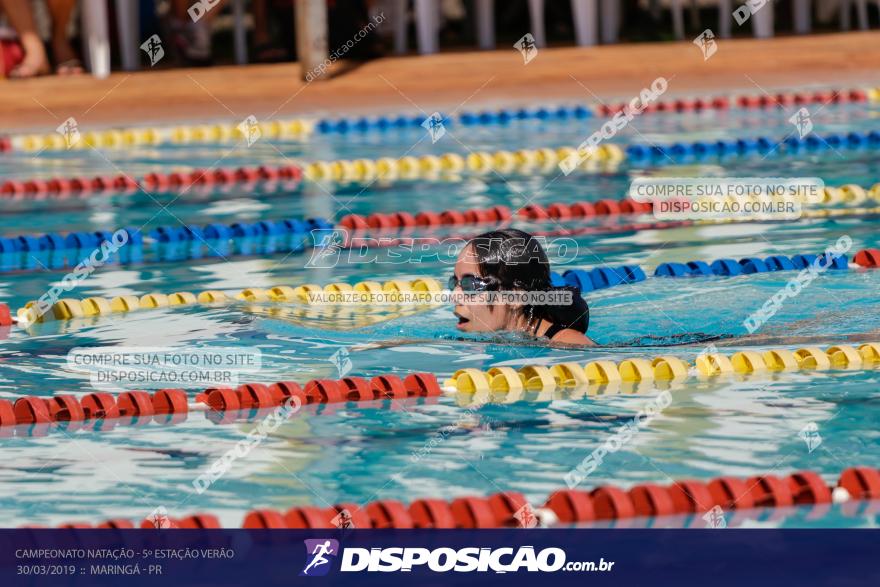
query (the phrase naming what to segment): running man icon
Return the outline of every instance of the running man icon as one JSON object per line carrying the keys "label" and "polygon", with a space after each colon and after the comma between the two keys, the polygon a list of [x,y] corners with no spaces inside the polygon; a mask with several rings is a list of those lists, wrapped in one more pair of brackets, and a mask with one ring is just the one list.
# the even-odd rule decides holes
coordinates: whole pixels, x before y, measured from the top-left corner
{"label": "running man icon", "polygon": [[330,569],[330,557],[335,557],[338,555],[339,545],[337,540],[329,539],[310,539],[304,541],[307,553],[307,561],[306,565],[299,576],[322,576],[327,574]]}

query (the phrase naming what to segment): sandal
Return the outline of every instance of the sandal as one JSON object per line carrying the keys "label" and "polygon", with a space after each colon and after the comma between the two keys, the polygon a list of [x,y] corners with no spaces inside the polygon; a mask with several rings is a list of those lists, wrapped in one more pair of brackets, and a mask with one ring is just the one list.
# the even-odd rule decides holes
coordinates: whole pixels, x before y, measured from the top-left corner
{"label": "sandal", "polygon": [[56,74],[60,76],[79,75],[84,73],[84,69],[80,59],[72,58],[57,64],[55,70]]}
{"label": "sandal", "polygon": [[289,60],[288,51],[270,42],[256,44],[254,48],[254,61],[260,63],[277,63]]}

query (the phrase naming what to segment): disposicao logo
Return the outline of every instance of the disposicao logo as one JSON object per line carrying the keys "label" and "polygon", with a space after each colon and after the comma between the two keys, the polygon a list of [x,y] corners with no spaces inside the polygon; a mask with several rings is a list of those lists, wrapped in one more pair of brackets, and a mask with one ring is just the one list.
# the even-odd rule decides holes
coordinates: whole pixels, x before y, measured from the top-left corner
{"label": "disposicao logo", "polygon": [[331,539],[306,539],[304,541],[307,554],[307,562],[299,576],[323,576],[327,574],[331,567],[331,557],[334,558],[339,554],[339,544],[337,540]]}

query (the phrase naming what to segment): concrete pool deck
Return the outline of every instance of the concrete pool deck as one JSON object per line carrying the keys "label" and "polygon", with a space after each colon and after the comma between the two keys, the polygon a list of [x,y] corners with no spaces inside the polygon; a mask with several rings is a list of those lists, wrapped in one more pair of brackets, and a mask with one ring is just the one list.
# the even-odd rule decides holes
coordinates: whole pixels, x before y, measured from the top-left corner
{"label": "concrete pool deck", "polygon": [[541,49],[539,55],[526,66],[519,52],[512,48],[486,52],[457,52],[426,56],[390,57],[355,65],[327,80],[308,84],[300,81],[297,63],[113,73],[108,79],[43,77],[37,79],[0,82],[0,133],[50,132],[72,115],[81,129],[220,120],[239,121],[252,114],[262,121],[291,117],[396,112],[429,114],[436,110],[452,114],[456,109],[553,101],[592,103],[613,98],[629,99],[661,75],[669,80],[669,95],[722,93],[740,90],[757,93],[801,86],[858,87],[880,85],[880,31],[759,39],[718,40],[718,50],[707,62],[692,42],[641,43],[587,48],[568,47]]}

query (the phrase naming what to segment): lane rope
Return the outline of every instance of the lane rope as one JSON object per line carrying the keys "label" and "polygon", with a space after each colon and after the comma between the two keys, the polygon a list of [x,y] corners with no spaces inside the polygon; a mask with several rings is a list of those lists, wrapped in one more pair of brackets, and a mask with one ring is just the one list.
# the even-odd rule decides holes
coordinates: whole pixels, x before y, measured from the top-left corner
{"label": "lane rope", "polygon": [[173,126],[152,126],[115,128],[78,133],[78,137],[69,139],[59,132],[40,134],[20,134],[0,137],[0,151],[32,152],[79,150],[92,148],[111,149],[126,149],[145,146],[203,144],[227,144],[247,140],[246,133],[259,133],[260,137],[276,140],[307,141],[314,129],[314,122],[306,119],[287,119],[267,122],[254,121],[253,127],[244,121],[207,124],[181,124]]}
{"label": "lane rope", "polygon": [[[22,327],[33,323],[126,313],[146,309],[183,307],[198,304],[228,304],[240,301],[262,303],[299,303],[309,305],[321,305],[338,295],[337,302],[347,298],[367,306],[381,297],[383,302],[393,303],[396,295],[405,306],[415,301],[426,306],[437,303],[434,296],[447,291],[436,279],[426,277],[413,280],[364,281],[353,284],[334,282],[323,286],[316,284],[280,285],[269,288],[246,288],[236,291],[208,290],[197,293],[183,291],[170,293],[152,292],[141,296],[129,295],[113,297],[63,298],[54,303],[37,320],[31,319],[29,310],[38,304],[34,299],[15,311],[15,318]],[[684,263],[669,262],[662,263],[653,270],[653,277],[735,276],[771,272],[804,270],[813,265],[822,270],[844,271],[853,268],[871,269],[880,267],[880,249],[865,249],[855,253],[852,265],[846,256],[826,252],[818,254],[774,255],[766,258],[746,257],[739,260],[724,258],[709,262],[697,260]],[[619,285],[637,283],[647,280],[646,270],[636,264],[616,266],[601,266],[590,269],[573,268],[560,273],[551,270],[551,284],[555,286],[571,286],[583,294]],[[10,313],[7,304],[0,304],[0,312]],[[0,313],[0,326],[4,325],[4,318]]]}
{"label": "lane rope", "polygon": [[[748,512],[796,506],[820,507],[851,502],[863,502],[880,498],[880,470],[872,467],[851,467],[842,472],[833,486],[828,485],[817,472],[799,471],[786,475],[764,474],[743,479],[724,475],[710,480],[683,479],[666,485],[651,483],[635,484],[628,489],[614,485],[600,485],[589,490],[565,489],[553,492],[540,507],[534,507],[522,493],[515,491],[499,492],[486,497],[428,498],[414,500],[408,505],[394,499],[376,500],[361,506],[343,501],[328,507],[312,506],[295,506],[286,511],[259,509],[248,511],[241,524],[241,528],[264,529],[411,529],[500,528],[509,527],[530,528],[643,518],[683,517],[686,524],[711,525],[705,516],[714,510],[719,516],[748,517]],[[135,521],[123,517],[98,523],[94,528],[198,529],[221,527],[219,518],[212,514],[198,513],[179,518],[147,519]],[[92,528],[87,522],[63,523],[60,528]]]}
{"label": "lane rope", "polygon": [[521,394],[526,391],[547,392],[582,386],[659,381],[663,382],[732,375],[787,371],[874,370],[880,360],[880,343],[865,343],[857,347],[846,345],[835,345],[823,350],[818,347],[806,347],[793,350],[788,349],[746,350],[727,355],[716,351],[700,353],[694,362],[672,355],[643,358],[635,357],[616,362],[609,360],[592,361],[582,364],[574,362],[528,365],[518,368],[501,366],[484,370],[473,368],[458,369],[444,384],[444,390],[470,394]]}
{"label": "lane rope", "polygon": [[[124,127],[84,132],[71,146],[61,133],[0,135],[0,152],[17,151],[29,152],[44,151],[62,151],[71,148],[127,148],[168,144],[201,144],[226,143],[245,139],[243,121],[206,124],[182,124],[171,126]],[[752,109],[815,104],[880,102],[880,88],[854,88],[834,90],[783,91],[774,95],[752,94],[708,97],[685,97],[655,101],[646,107],[643,114],[657,112],[698,112],[733,108]],[[345,134],[353,132],[382,132],[423,127],[426,123],[425,115],[397,115],[355,116],[321,119],[292,119],[263,122],[253,121],[262,137],[279,140],[307,140],[314,131],[323,134]],[[460,124],[464,126],[507,124],[516,121],[533,120],[562,122],[599,116],[611,116],[628,106],[624,103],[606,104],[576,104],[469,111],[450,116],[437,113],[442,124]]]}
{"label": "lane rope", "polygon": [[298,165],[287,165],[270,166],[202,169],[198,168],[185,172],[180,171],[167,173],[153,172],[137,177],[128,174],[50,178],[38,178],[26,180],[7,180],[0,182],[0,198],[22,199],[26,197],[38,199],[55,195],[59,197],[81,197],[94,194],[124,193],[133,193],[141,189],[148,191],[173,189],[182,191],[197,187],[223,186],[241,184],[252,184],[258,182],[292,182],[291,187],[297,187],[302,177],[302,168]]}
{"label": "lane rope", "polygon": [[[490,151],[474,151],[467,154],[451,153],[433,155],[316,161],[277,166],[243,167],[165,173],[153,172],[140,177],[127,175],[16,180],[11,179],[0,182],[0,197],[12,198],[43,197],[53,194],[67,194],[71,196],[84,192],[136,191],[142,185],[144,190],[189,189],[193,186],[220,185],[254,182],[304,179],[310,181],[360,185],[401,180],[457,181],[464,177],[484,177],[493,174],[551,175],[560,173],[559,163],[578,154],[577,148],[564,147]],[[782,141],[764,137],[671,143],[667,145],[652,145],[603,143],[592,154],[584,153],[576,169],[589,173],[616,171],[624,161],[634,164],[673,165],[724,156],[743,156],[776,152],[786,155],[832,148],[850,150],[880,148],[880,131],[853,132],[844,135],[832,133],[823,136],[813,133],[802,139],[790,135]]]}
{"label": "lane rope", "polygon": [[[162,226],[152,229],[148,235],[152,240],[151,252],[155,258],[144,259],[142,233],[126,228],[131,245],[124,248],[116,261],[124,264],[197,260],[219,256],[262,255],[303,250],[312,244],[304,237],[313,230],[335,228],[326,219],[315,218],[228,224],[214,223],[203,226]],[[0,237],[0,273],[59,270],[74,266],[81,261],[79,257],[84,251],[97,246],[112,234],[108,231],[98,231]],[[513,220],[513,213],[505,205],[490,208],[416,213],[375,213],[368,216],[349,214],[341,219],[338,227],[357,233],[367,230],[380,234],[420,227],[508,223]],[[647,214],[652,204],[636,202],[627,198],[620,200],[603,199],[596,202],[555,203],[545,207],[531,203],[515,212],[522,221],[539,222],[549,220],[578,222],[590,218],[602,219]],[[614,226],[607,225],[534,232],[542,236],[571,236],[741,222],[764,222],[772,219],[752,216],[730,218],[662,221]],[[857,194],[873,198],[880,197],[880,183],[867,191],[854,185],[825,189],[828,204],[844,203],[855,206],[864,202]],[[880,207],[857,207],[807,209],[802,211],[801,218],[862,217],[880,215]],[[386,247],[404,244],[405,239],[383,239],[371,244]],[[346,235],[347,242],[341,243],[342,248],[357,246],[355,240],[365,235]]]}
{"label": "lane rope", "polygon": [[557,399],[573,401],[592,396],[644,393],[648,395],[680,388],[691,378],[720,382],[719,377],[764,375],[785,371],[873,370],[880,366],[880,343],[866,343],[859,346],[835,345],[823,350],[817,347],[739,351],[729,356],[716,352],[701,352],[693,363],[670,354],[650,358],[630,357],[616,362],[610,359],[600,359],[583,364],[571,362],[549,365],[528,365],[515,369],[509,366],[493,367],[485,371],[475,368],[460,369],[440,387],[436,374],[415,372],[405,376],[392,374],[378,375],[371,378],[314,379],[302,384],[291,381],[240,384],[237,388],[211,387],[193,395],[182,389],[161,389],[151,394],[145,391],[128,391],[115,395],[105,392],[94,392],[79,396],[64,393],[51,396],[20,396],[12,400],[0,398],[0,436],[29,436],[53,426],[64,426],[68,432],[85,426],[97,430],[111,430],[118,424],[143,425],[152,421],[162,424],[176,424],[186,420],[188,414],[202,412],[215,424],[235,423],[245,417],[254,419],[260,411],[291,404],[319,409],[321,414],[336,413],[334,406],[351,402],[394,410],[400,408],[398,402],[421,401],[448,395],[461,407],[480,407],[488,403],[545,402]]}
{"label": "lane rope", "polygon": [[[141,296],[123,295],[109,299],[101,297],[67,298],[55,302],[45,314],[35,320],[28,318],[29,309],[36,305],[37,301],[30,301],[16,311],[16,317],[22,324],[126,313],[147,309],[166,308],[177,308],[199,304],[204,305],[215,305],[230,304],[239,301],[249,302],[284,303],[296,302],[306,304],[321,303],[313,301],[316,296],[327,295],[349,294],[366,304],[378,297],[388,298],[393,303],[394,298],[407,294],[415,294],[411,299],[424,300],[424,305],[430,302],[430,294],[441,293],[443,289],[439,282],[431,278],[419,278],[411,281],[399,280],[389,280],[383,283],[376,281],[363,281],[352,285],[342,282],[335,282],[322,286],[314,284],[303,284],[295,286],[280,285],[266,289],[253,287],[234,292],[219,290],[207,290],[197,293],[184,291],[167,294],[155,292]],[[8,313],[8,306],[0,304]]]}
{"label": "lane rope", "polygon": [[[323,218],[267,220],[257,222],[211,223],[201,227],[195,225],[177,226],[161,226],[151,229],[147,235],[157,242],[172,242],[211,239],[222,239],[270,236],[292,233],[305,233],[315,229],[329,229],[335,226]],[[488,208],[473,208],[464,210],[448,209],[440,212],[422,211],[415,214],[402,211],[390,213],[377,212],[369,215],[349,214],[339,219],[338,226],[349,230],[387,229],[423,226],[458,225],[505,222],[513,219],[514,214],[507,206],[498,205]],[[530,221],[555,220],[575,220],[585,218],[645,214],[653,212],[653,203],[639,202],[627,197],[619,200],[607,199],[569,203],[557,202],[545,207],[539,204],[529,204],[516,210],[516,216]],[[48,233],[40,235],[17,235],[0,237],[0,253],[41,251],[45,250],[93,248],[111,235],[111,231]],[[816,206],[844,205],[858,207],[859,211],[871,210],[860,206],[868,201],[880,202],[880,182],[867,189],[854,184],[848,184],[841,187],[825,187],[823,201]],[[142,242],[141,232],[127,228],[128,238],[137,243]],[[704,219],[713,222],[720,222],[715,219]]]}
{"label": "lane rope", "polygon": [[259,410],[278,407],[295,401],[300,406],[330,403],[391,401],[441,396],[442,392],[434,375],[427,373],[412,373],[402,378],[394,374],[379,375],[372,378],[348,377],[339,380],[327,379],[313,379],[302,385],[292,381],[282,381],[271,384],[247,383],[234,388],[212,387],[192,396],[182,389],[161,389],[152,394],[145,391],[127,391],[115,396],[105,392],[93,392],[80,397],[69,394],[58,394],[50,397],[36,396],[21,396],[14,400],[0,399],[0,428],[59,423],[81,423],[93,420],[116,420],[122,418],[150,418],[157,416],[209,411],[214,415],[219,415],[218,422],[232,422],[239,418],[241,410]]}
{"label": "lane rope", "polygon": [[[654,204],[650,202],[640,202],[630,198],[616,200],[607,198],[594,201],[579,201],[571,203],[557,202],[544,206],[537,204],[529,204],[512,212],[509,207],[502,205],[485,208],[472,208],[464,210],[449,209],[438,212],[422,211],[414,214],[402,211],[389,213],[375,212],[366,216],[358,214],[347,214],[339,220],[339,226],[350,230],[387,229],[421,226],[458,225],[502,222],[510,220],[515,216],[534,221],[549,220],[568,220],[586,218],[652,213]],[[839,187],[827,186],[823,189],[822,201],[813,204],[801,203],[810,206],[809,212],[837,206],[847,206],[864,210],[863,203],[880,203],[880,182],[868,188],[850,183]],[[727,222],[731,219],[695,219],[694,222]],[[767,197],[766,202],[794,201]],[[742,216],[749,219],[762,218],[753,214]],[[694,200],[696,208],[703,199]]]}
{"label": "lane rope", "polygon": [[40,235],[23,235],[0,238],[0,273],[27,271],[58,270],[76,267],[84,263],[94,264],[100,255],[102,263],[136,264],[141,263],[165,263],[194,259],[301,251],[314,247],[312,230],[331,230],[334,226],[324,218],[308,218],[260,221],[256,222],[211,223],[204,226],[160,226],[149,230],[146,241],[142,231],[131,227],[110,231],[58,233],[52,232]]}

